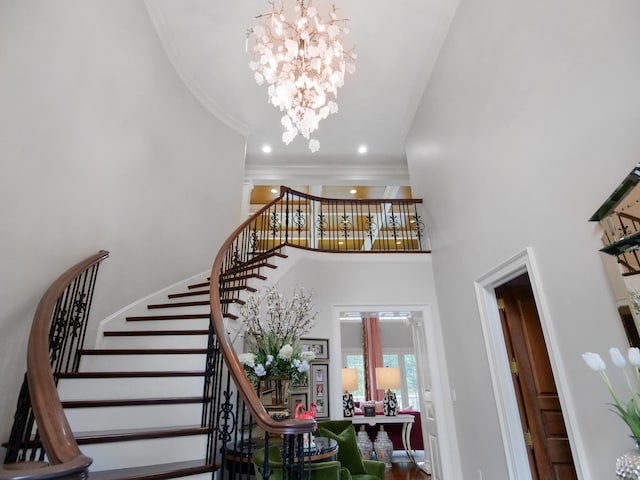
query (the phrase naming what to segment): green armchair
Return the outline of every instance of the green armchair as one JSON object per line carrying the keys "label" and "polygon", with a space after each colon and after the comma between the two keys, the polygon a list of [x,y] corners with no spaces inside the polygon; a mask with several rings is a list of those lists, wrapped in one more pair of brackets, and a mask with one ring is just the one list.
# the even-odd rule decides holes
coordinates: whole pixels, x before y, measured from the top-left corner
{"label": "green armchair", "polygon": [[356,432],[350,420],[318,421],[318,427],[315,433],[316,436],[327,437],[337,440],[339,449],[337,457],[342,466],[348,471],[352,480],[384,480],[385,474],[385,466],[384,462],[372,460],[363,460],[357,445]]}
{"label": "green armchair", "polygon": [[[266,479],[262,477],[262,470],[265,463],[265,448],[257,449],[254,453],[252,459],[257,480],[282,480],[284,475],[281,450],[278,446],[269,446],[268,465],[271,470],[271,475]],[[316,462],[309,464],[305,462],[304,469],[304,476],[301,480],[309,480],[307,468],[310,464],[311,480],[350,480],[348,476],[349,474],[346,470],[342,468],[339,461],[326,461],[324,462]],[[298,472],[296,468],[292,477],[296,480]]]}

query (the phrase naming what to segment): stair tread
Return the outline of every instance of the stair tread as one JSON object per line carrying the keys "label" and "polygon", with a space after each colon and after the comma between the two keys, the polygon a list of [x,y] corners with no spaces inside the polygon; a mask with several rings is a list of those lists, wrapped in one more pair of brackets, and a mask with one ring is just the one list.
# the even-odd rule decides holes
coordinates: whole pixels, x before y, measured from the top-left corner
{"label": "stair tread", "polygon": [[126,321],[136,321],[159,320],[185,320],[210,318],[210,313],[201,313],[199,314],[188,314],[166,315],[152,315],[132,316],[126,317]]}
{"label": "stair tread", "polygon": [[204,282],[190,285],[186,288],[191,289],[206,287],[210,285],[210,282],[208,281]]}
{"label": "stair tread", "polygon": [[268,277],[258,274],[253,273],[251,274],[235,275],[234,277],[233,272],[228,274],[222,274],[220,277],[220,281],[223,283],[231,281],[231,282],[241,280],[255,278],[262,280],[267,280]]}
{"label": "stair tread", "polygon": [[199,300],[197,301],[189,301],[168,303],[154,304],[147,305],[148,310],[149,309],[176,308],[190,307],[197,306],[205,306],[209,305],[210,301],[208,300]]}
{"label": "stair tread", "polygon": [[224,287],[220,289],[222,292],[226,292],[237,291],[246,290],[249,292],[253,293],[257,291],[257,288],[252,287],[247,285],[239,285],[235,286],[230,286]]}
{"label": "stair tread", "polygon": [[75,379],[98,378],[133,378],[156,377],[181,377],[204,376],[206,372],[202,371],[123,371],[117,372],[104,371],[100,372],[63,372],[57,375],[59,379]]}
{"label": "stair tread", "polygon": [[167,297],[171,299],[176,298],[189,297],[203,295],[209,295],[211,290],[207,289],[205,290],[194,290],[185,292],[170,294]]}
{"label": "stair tread", "polygon": [[89,480],[161,480],[179,477],[201,473],[212,472],[218,468],[215,465],[206,463],[205,459],[197,460],[151,465],[140,467],[134,467],[94,472],[89,471]]}
{"label": "stair tread", "polygon": [[204,403],[210,399],[200,396],[192,397],[170,397],[148,398],[114,399],[84,400],[66,400],[61,402],[64,408],[86,408],[107,407],[130,406],[157,405],[182,404],[193,403]]}
{"label": "stair tread", "polygon": [[201,335],[208,335],[209,331],[206,329],[201,329],[197,330],[118,330],[103,332],[104,337],[138,336],[156,336]]}
{"label": "stair tread", "polygon": [[183,354],[207,354],[207,348],[142,348],[138,349],[81,349],[77,352],[82,355],[160,355]]}
{"label": "stair tread", "polygon": [[99,443],[106,443],[146,439],[165,438],[208,434],[208,428],[197,425],[185,426],[136,429],[97,431],[74,432],[74,435],[79,445],[83,445]]}

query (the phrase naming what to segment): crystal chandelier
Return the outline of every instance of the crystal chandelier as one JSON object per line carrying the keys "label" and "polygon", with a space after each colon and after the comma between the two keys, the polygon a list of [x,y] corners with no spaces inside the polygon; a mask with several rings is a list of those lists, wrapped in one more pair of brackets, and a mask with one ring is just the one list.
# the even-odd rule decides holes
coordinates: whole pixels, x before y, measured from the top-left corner
{"label": "crystal chandelier", "polygon": [[311,133],[318,129],[319,121],[338,111],[336,100],[338,89],[344,85],[345,72],[352,73],[356,70],[353,61],[357,57],[352,49],[346,52],[339,38],[348,32],[347,23],[349,19],[338,18],[335,5],[331,7],[328,18],[323,20],[310,0],[295,0],[294,4],[285,9],[285,2],[277,9],[273,0],[269,2],[273,11],[256,16],[260,23],[248,31],[248,37],[255,42],[252,49],[253,58],[248,65],[255,73],[255,79],[259,86],[267,82],[269,102],[287,114],[282,117],[281,122],[285,129],[281,139],[288,145],[299,133],[308,140],[308,147],[314,153],[320,146],[318,139],[310,138]]}

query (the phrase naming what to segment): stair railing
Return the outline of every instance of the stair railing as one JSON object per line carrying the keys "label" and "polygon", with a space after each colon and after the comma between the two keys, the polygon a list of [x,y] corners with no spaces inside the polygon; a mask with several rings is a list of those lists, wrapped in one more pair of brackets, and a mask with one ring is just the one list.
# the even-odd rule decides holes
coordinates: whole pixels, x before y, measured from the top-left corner
{"label": "stair railing", "polygon": [[[99,265],[110,254],[105,251],[100,251],[70,268],[51,284],[41,299],[36,310],[29,338],[27,357],[27,371],[18,404],[18,409],[9,441],[4,465],[0,467],[0,479],[28,479],[87,478],[91,459],[83,455],[79,448],[66,418],[56,387],[58,374],[62,372],[77,371],[79,359],[77,352],[82,348]],[[48,463],[44,463],[45,453]]]}
{"label": "stair railing", "polygon": [[[247,281],[253,277],[261,278],[260,269],[265,266],[266,260],[285,245],[298,248],[339,253],[367,253],[392,252],[396,253],[429,252],[425,247],[424,225],[418,210],[421,200],[377,199],[355,200],[327,199],[294,191],[281,186],[280,196],[260,209],[237,228],[222,245],[213,264],[210,280],[211,321],[216,340],[216,348],[222,356],[237,393],[233,412],[232,390],[227,389],[226,407],[220,407],[224,420],[211,423],[223,440],[222,453],[228,444],[252,444],[252,426],[254,422],[266,433],[265,440],[268,447],[269,437],[282,436],[282,451],[296,452],[302,457],[303,434],[312,432],[315,421],[294,419],[276,420],[269,415],[261,403],[239,360],[233,344],[226,332],[224,318],[238,318],[229,311],[229,306],[237,301],[238,290],[247,286]],[[246,450],[234,451],[232,458],[247,461],[251,454],[251,446]],[[249,431],[248,443],[243,431],[239,433],[242,428]],[[248,410],[248,429],[244,419]],[[230,442],[233,428],[235,432],[234,440]],[[303,462],[298,462],[296,468],[301,469]]]}

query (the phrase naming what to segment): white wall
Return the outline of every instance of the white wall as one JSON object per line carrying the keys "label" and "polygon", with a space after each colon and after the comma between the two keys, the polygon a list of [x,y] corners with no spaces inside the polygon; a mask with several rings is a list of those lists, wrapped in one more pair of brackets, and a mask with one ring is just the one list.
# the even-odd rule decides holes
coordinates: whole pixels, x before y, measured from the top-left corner
{"label": "white wall", "polygon": [[577,460],[582,462],[583,479],[611,478],[616,457],[633,446],[625,426],[604,404],[610,401],[600,379],[583,364],[580,354],[587,350],[605,352],[609,346],[626,344],[599,254],[599,235],[587,219],[637,162],[640,151],[640,56],[640,4],[635,0],[579,0],[524,2],[505,0],[461,1],[406,142],[414,195],[425,199],[442,326],[452,387],[458,395],[454,408],[464,479],[499,479],[508,479],[473,281],[529,245],[535,252],[549,309],[549,320],[556,331],[560,352],[554,363],[556,371],[566,369],[568,383],[559,387],[577,422],[572,427],[585,446]]}
{"label": "white wall", "polygon": [[406,307],[421,305],[430,305],[438,307],[431,272],[431,259],[429,255],[403,255],[395,254],[381,255],[305,253],[288,272],[287,276],[278,282],[278,288],[289,297],[295,285],[302,285],[306,290],[313,290],[313,305],[319,312],[314,329],[307,335],[312,338],[330,338],[330,368],[333,373],[330,378],[331,398],[331,416],[341,418],[341,376],[335,372],[340,372],[342,365],[339,311],[356,310],[363,306],[380,307]]}
{"label": "white wall", "polygon": [[161,287],[209,268],[221,242],[238,222],[244,158],[244,139],[215,119],[191,96],[173,70],[157,37],[142,0],[31,1],[33,0],[0,1],[0,279],[0,439],[7,440],[25,364],[26,338],[36,304],[46,287],[67,267],[102,248],[112,252],[101,269],[94,311],[94,321]]}

